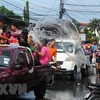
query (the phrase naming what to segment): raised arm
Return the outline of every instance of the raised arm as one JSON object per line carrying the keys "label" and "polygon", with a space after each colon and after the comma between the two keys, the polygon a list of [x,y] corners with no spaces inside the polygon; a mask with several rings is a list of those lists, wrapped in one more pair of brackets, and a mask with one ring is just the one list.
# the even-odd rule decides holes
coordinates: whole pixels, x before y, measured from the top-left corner
{"label": "raised arm", "polygon": [[6,37],[4,37],[4,36],[0,34],[0,38],[5,39],[9,41],[10,41],[10,39]]}

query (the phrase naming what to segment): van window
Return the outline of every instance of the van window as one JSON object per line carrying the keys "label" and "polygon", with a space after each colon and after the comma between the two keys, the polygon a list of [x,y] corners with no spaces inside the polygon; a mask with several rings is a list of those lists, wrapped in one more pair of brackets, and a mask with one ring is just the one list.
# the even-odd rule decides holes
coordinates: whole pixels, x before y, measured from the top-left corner
{"label": "van window", "polygon": [[23,53],[19,53],[16,57],[15,62],[15,64],[20,64],[18,65],[23,64],[21,65],[25,66],[25,61]]}
{"label": "van window", "polygon": [[30,70],[33,65],[33,61],[32,56],[29,50],[25,50],[25,52],[24,50],[25,54],[28,66],[27,64],[27,66]]}
{"label": "van window", "polygon": [[[73,44],[71,42],[64,42],[62,43],[62,42],[56,42],[56,48],[57,48],[57,52],[64,53],[65,52],[65,50],[70,53],[73,53]],[[64,49],[66,49],[64,50]]]}
{"label": "van window", "polygon": [[5,50],[0,50],[0,67],[4,67],[8,68],[10,66],[11,56],[11,51]]}

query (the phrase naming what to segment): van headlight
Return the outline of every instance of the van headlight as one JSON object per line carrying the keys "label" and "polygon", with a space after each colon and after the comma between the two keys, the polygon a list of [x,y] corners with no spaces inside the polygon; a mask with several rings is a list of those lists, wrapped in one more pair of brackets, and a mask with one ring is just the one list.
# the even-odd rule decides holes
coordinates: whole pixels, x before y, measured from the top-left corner
{"label": "van headlight", "polygon": [[74,61],[74,59],[72,58],[66,58],[65,61]]}

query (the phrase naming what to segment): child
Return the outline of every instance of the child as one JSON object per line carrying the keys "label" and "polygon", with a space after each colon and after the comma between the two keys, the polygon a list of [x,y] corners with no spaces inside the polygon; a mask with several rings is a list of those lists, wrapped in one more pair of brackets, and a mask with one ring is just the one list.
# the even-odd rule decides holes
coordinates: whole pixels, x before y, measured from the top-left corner
{"label": "child", "polygon": [[85,50],[85,55],[89,55],[90,64],[92,64],[93,52],[93,51],[91,47],[91,45],[90,47],[89,44]]}

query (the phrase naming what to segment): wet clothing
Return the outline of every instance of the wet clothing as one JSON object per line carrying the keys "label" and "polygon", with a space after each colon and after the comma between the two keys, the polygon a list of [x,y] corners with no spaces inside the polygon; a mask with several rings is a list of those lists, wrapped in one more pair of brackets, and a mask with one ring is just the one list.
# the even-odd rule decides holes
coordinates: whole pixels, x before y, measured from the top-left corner
{"label": "wet clothing", "polygon": [[17,32],[11,32],[12,37],[11,35],[11,37],[16,38],[18,41],[19,43],[21,40],[21,36],[20,31],[15,31]]}
{"label": "wet clothing", "polygon": [[27,40],[22,40],[20,37],[19,39],[19,45],[22,46],[29,47],[30,49],[30,46],[27,42]]}
{"label": "wet clothing", "polygon": [[12,42],[15,42],[15,44],[17,40],[20,46],[30,47],[28,43],[27,44],[27,39],[25,40],[26,39],[22,39],[21,34],[13,34],[12,37]]}
{"label": "wet clothing", "polygon": [[20,46],[30,47],[28,43],[24,41],[21,41],[20,44]]}
{"label": "wet clothing", "polygon": [[42,57],[41,55],[40,58],[40,62],[42,65],[43,66],[50,64],[49,63],[50,54],[46,46],[43,46],[41,49],[41,53],[45,55]]}
{"label": "wet clothing", "polygon": [[4,36],[6,36],[4,37],[10,38],[11,34],[10,36],[10,33],[3,32],[3,33],[0,34]]}
{"label": "wet clothing", "polygon": [[93,50],[92,49],[88,49],[86,50],[85,51],[85,55],[89,55],[89,60],[92,65],[93,52]]}
{"label": "wet clothing", "polygon": [[95,53],[97,58],[100,58],[100,50],[97,50]]}
{"label": "wet clothing", "polygon": [[48,65],[49,63],[50,54],[46,46],[43,46],[41,49],[40,53],[44,54],[43,58],[42,56],[39,56],[38,52],[36,53],[37,52],[33,53],[34,58],[35,56],[35,66],[41,65],[44,66]]}
{"label": "wet clothing", "polygon": [[50,60],[52,60],[54,55],[55,58],[57,54],[57,50],[54,46],[54,48],[51,48],[47,47],[50,53]]}
{"label": "wet clothing", "polygon": [[96,58],[96,62],[99,63],[100,61],[100,50],[98,50],[95,52]]}
{"label": "wet clothing", "polygon": [[93,50],[91,49],[89,50],[85,50],[85,55],[90,55],[90,57],[92,53],[93,55]]}
{"label": "wet clothing", "polygon": [[56,57],[57,55],[57,50],[54,46],[54,48],[47,47],[50,53],[50,56],[49,61],[50,59],[49,63],[55,63],[53,64],[56,68],[57,67],[61,65],[56,62],[54,62],[53,57]]}
{"label": "wet clothing", "polygon": [[19,30],[15,32],[13,30],[11,33],[12,35],[16,34],[14,35],[21,34],[21,30],[20,32]]}
{"label": "wet clothing", "polygon": [[96,58],[96,62],[99,63],[100,63],[100,58]]}
{"label": "wet clothing", "polygon": [[94,45],[93,43],[92,48],[92,50],[95,51],[99,50],[98,49],[98,45]]}
{"label": "wet clothing", "polygon": [[[4,32],[0,34],[7,38],[10,38],[11,34],[10,36],[10,33]],[[3,39],[1,40],[5,43],[3,44],[9,44],[9,41],[5,39]]]}

